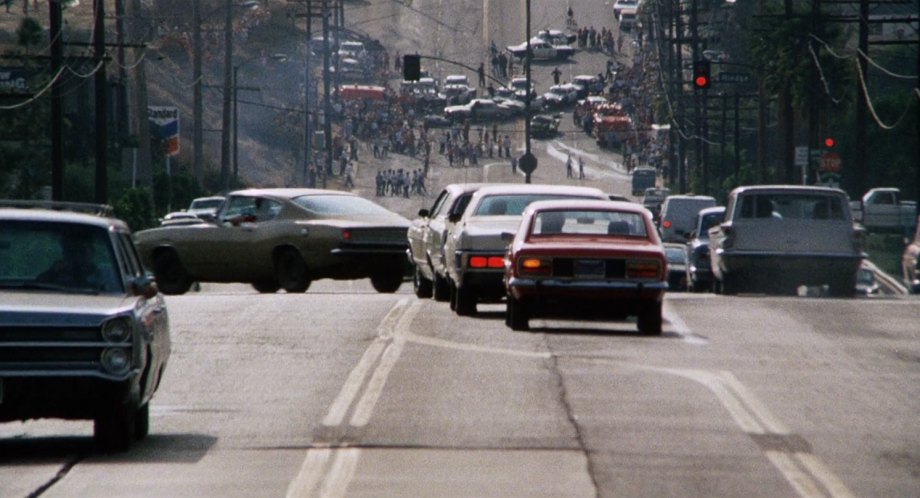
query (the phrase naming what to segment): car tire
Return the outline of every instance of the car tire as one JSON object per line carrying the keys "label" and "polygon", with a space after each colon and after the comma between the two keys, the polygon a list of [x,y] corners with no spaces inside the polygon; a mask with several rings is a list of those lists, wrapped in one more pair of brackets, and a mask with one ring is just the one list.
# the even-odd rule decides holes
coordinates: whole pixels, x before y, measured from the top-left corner
{"label": "car tire", "polygon": [[300,254],[294,249],[289,247],[283,249],[276,254],[274,263],[276,279],[280,287],[289,293],[302,293],[306,292],[312,282],[307,276],[307,267]]}
{"label": "car tire", "polygon": [[850,274],[836,275],[829,281],[828,290],[828,294],[832,297],[849,298],[855,296],[856,278],[855,272]]}
{"label": "car tire", "polygon": [[254,289],[258,292],[263,294],[267,294],[276,293],[281,287],[277,280],[259,280],[251,284]]}
{"label": "car tire", "polygon": [[432,297],[433,291],[433,282],[422,275],[418,266],[415,266],[413,284],[415,295],[419,298],[428,298]]}
{"label": "car tire", "polygon": [[476,296],[469,290],[462,287],[456,287],[455,296],[455,312],[460,316],[472,316],[476,314]]}
{"label": "car tire", "polygon": [[175,252],[171,250],[160,252],[155,258],[153,267],[157,285],[160,291],[168,295],[180,295],[185,293],[190,289],[193,282]]}
{"label": "car tire", "polygon": [[506,325],[514,331],[529,331],[529,314],[526,305],[508,295],[506,313]]}
{"label": "car tire", "polygon": [[435,279],[433,285],[433,297],[435,301],[442,302],[449,301],[451,293],[449,283],[446,278],[442,277],[435,272]]}
{"label": "car tire", "polygon": [[640,332],[647,335],[660,335],[662,332],[662,304],[659,302],[650,306],[639,315],[637,321],[637,327]]}
{"label": "car tire", "polygon": [[375,274],[370,277],[373,288],[379,293],[395,293],[403,283],[403,276],[402,272],[386,272]]}
{"label": "car tire", "polygon": [[134,437],[135,441],[140,441],[144,439],[148,436],[150,427],[149,408],[149,403],[146,403],[135,412],[134,433]]}
{"label": "car tire", "polygon": [[136,410],[125,405],[117,405],[97,414],[94,419],[94,442],[99,449],[104,452],[122,452],[128,450],[136,436]]}

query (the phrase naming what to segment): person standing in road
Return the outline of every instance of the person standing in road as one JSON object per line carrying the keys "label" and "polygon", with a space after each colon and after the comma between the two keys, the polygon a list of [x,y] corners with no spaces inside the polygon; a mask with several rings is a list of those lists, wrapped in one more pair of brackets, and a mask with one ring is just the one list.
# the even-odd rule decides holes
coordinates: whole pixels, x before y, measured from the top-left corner
{"label": "person standing in road", "polygon": [[552,71],[553,80],[555,85],[558,85],[560,81],[561,72],[558,66]]}
{"label": "person standing in road", "polygon": [[485,72],[484,68],[484,64],[485,63],[481,62],[478,68],[478,72],[479,84],[480,87],[485,87],[486,85]]}
{"label": "person standing in road", "polygon": [[579,179],[585,179],[584,168],[584,161],[583,157],[579,157]]}
{"label": "person standing in road", "polygon": [[505,135],[503,142],[504,147],[505,151],[506,157],[511,157],[510,149],[511,147],[511,142],[510,137],[509,135]]}
{"label": "person standing in road", "polygon": [[566,177],[568,178],[572,178],[573,176],[572,171],[573,173],[573,166],[571,157],[571,153],[570,152],[567,156],[566,165]]}

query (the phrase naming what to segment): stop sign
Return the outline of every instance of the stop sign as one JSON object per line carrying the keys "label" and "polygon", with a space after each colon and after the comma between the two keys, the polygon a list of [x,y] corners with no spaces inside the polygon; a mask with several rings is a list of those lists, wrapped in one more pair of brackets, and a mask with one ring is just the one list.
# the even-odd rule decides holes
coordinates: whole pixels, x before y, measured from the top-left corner
{"label": "stop sign", "polygon": [[529,175],[536,169],[537,165],[537,158],[532,153],[528,152],[521,156],[518,162],[519,167],[524,173]]}

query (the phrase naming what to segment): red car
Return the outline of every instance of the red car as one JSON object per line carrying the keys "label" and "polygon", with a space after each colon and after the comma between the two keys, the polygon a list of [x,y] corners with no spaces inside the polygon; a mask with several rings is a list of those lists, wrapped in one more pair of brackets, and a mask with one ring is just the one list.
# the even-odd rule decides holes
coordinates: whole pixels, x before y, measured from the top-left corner
{"label": "red car", "polygon": [[580,320],[620,319],[636,315],[640,332],[652,335],[660,334],[662,327],[662,302],[667,287],[667,264],[664,249],[653,223],[651,213],[641,205],[618,201],[572,200],[536,201],[527,207],[516,235],[506,234],[511,243],[506,253],[504,282],[507,294],[506,324],[513,330],[528,330],[530,318],[560,318]]}

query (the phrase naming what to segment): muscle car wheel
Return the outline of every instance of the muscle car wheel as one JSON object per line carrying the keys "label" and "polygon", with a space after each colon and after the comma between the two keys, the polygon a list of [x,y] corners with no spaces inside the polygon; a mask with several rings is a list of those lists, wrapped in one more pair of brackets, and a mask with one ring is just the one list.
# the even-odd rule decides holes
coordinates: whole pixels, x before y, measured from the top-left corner
{"label": "muscle car wheel", "polygon": [[476,296],[470,290],[460,287],[456,287],[455,296],[455,312],[460,316],[472,316],[476,314]]}
{"label": "muscle car wheel", "polygon": [[644,334],[649,335],[660,335],[662,331],[662,306],[660,302],[649,306],[638,316],[637,325],[638,330]]}
{"label": "muscle car wheel", "polygon": [[119,452],[128,450],[136,435],[136,409],[123,405],[117,405],[98,413],[94,419],[94,440],[99,449],[106,452]]}
{"label": "muscle car wheel", "polygon": [[192,285],[192,281],[175,252],[168,250],[157,255],[154,261],[154,271],[158,288],[165,294],[170,295],[177,295],[186,293]]}
{"label": "muscle car wheel", "polygon": [[254,289],[260,293],[274,293],[278,291],[281,287],[277,280],[262,280],[254,282],[251,284]]}
{"label": "muscle car wheel", "polygon": [[433,290],[433,285],[432,281],[424,277],[417,265],[414,272],[414,279],[413,283],[415,295],[420,298],[428,298],[432,296]]}
{"label": "muscle car wheel", "polygon": [[284,248],[275,257],[275,272],[278,283],[287,293],[303,293],[309,288],[311,281],[307,276],[307,270],[306,265],[298,252],[291,248]]}
{"label": "muscle car wheel", "polygon": [[515,299],[509,296],[507,301],[506,318],[506,323],[513,331],[525,331],[529,330],[529,314],[526,308],[526,305]]}
{"label": "muscle car wheel", "polygon": [[433,297],[435,301],[443,302],[450,300],[450,288],[448,280],[435,273],[435,279],[433,285]]}
{"label": "muscle car wheel", "polygon": [[371,278],[371,284],[376,291],[380,293],[394,293],[401,286],[403,278],[402,271],[398,272],[384,272],[372,275]]}

